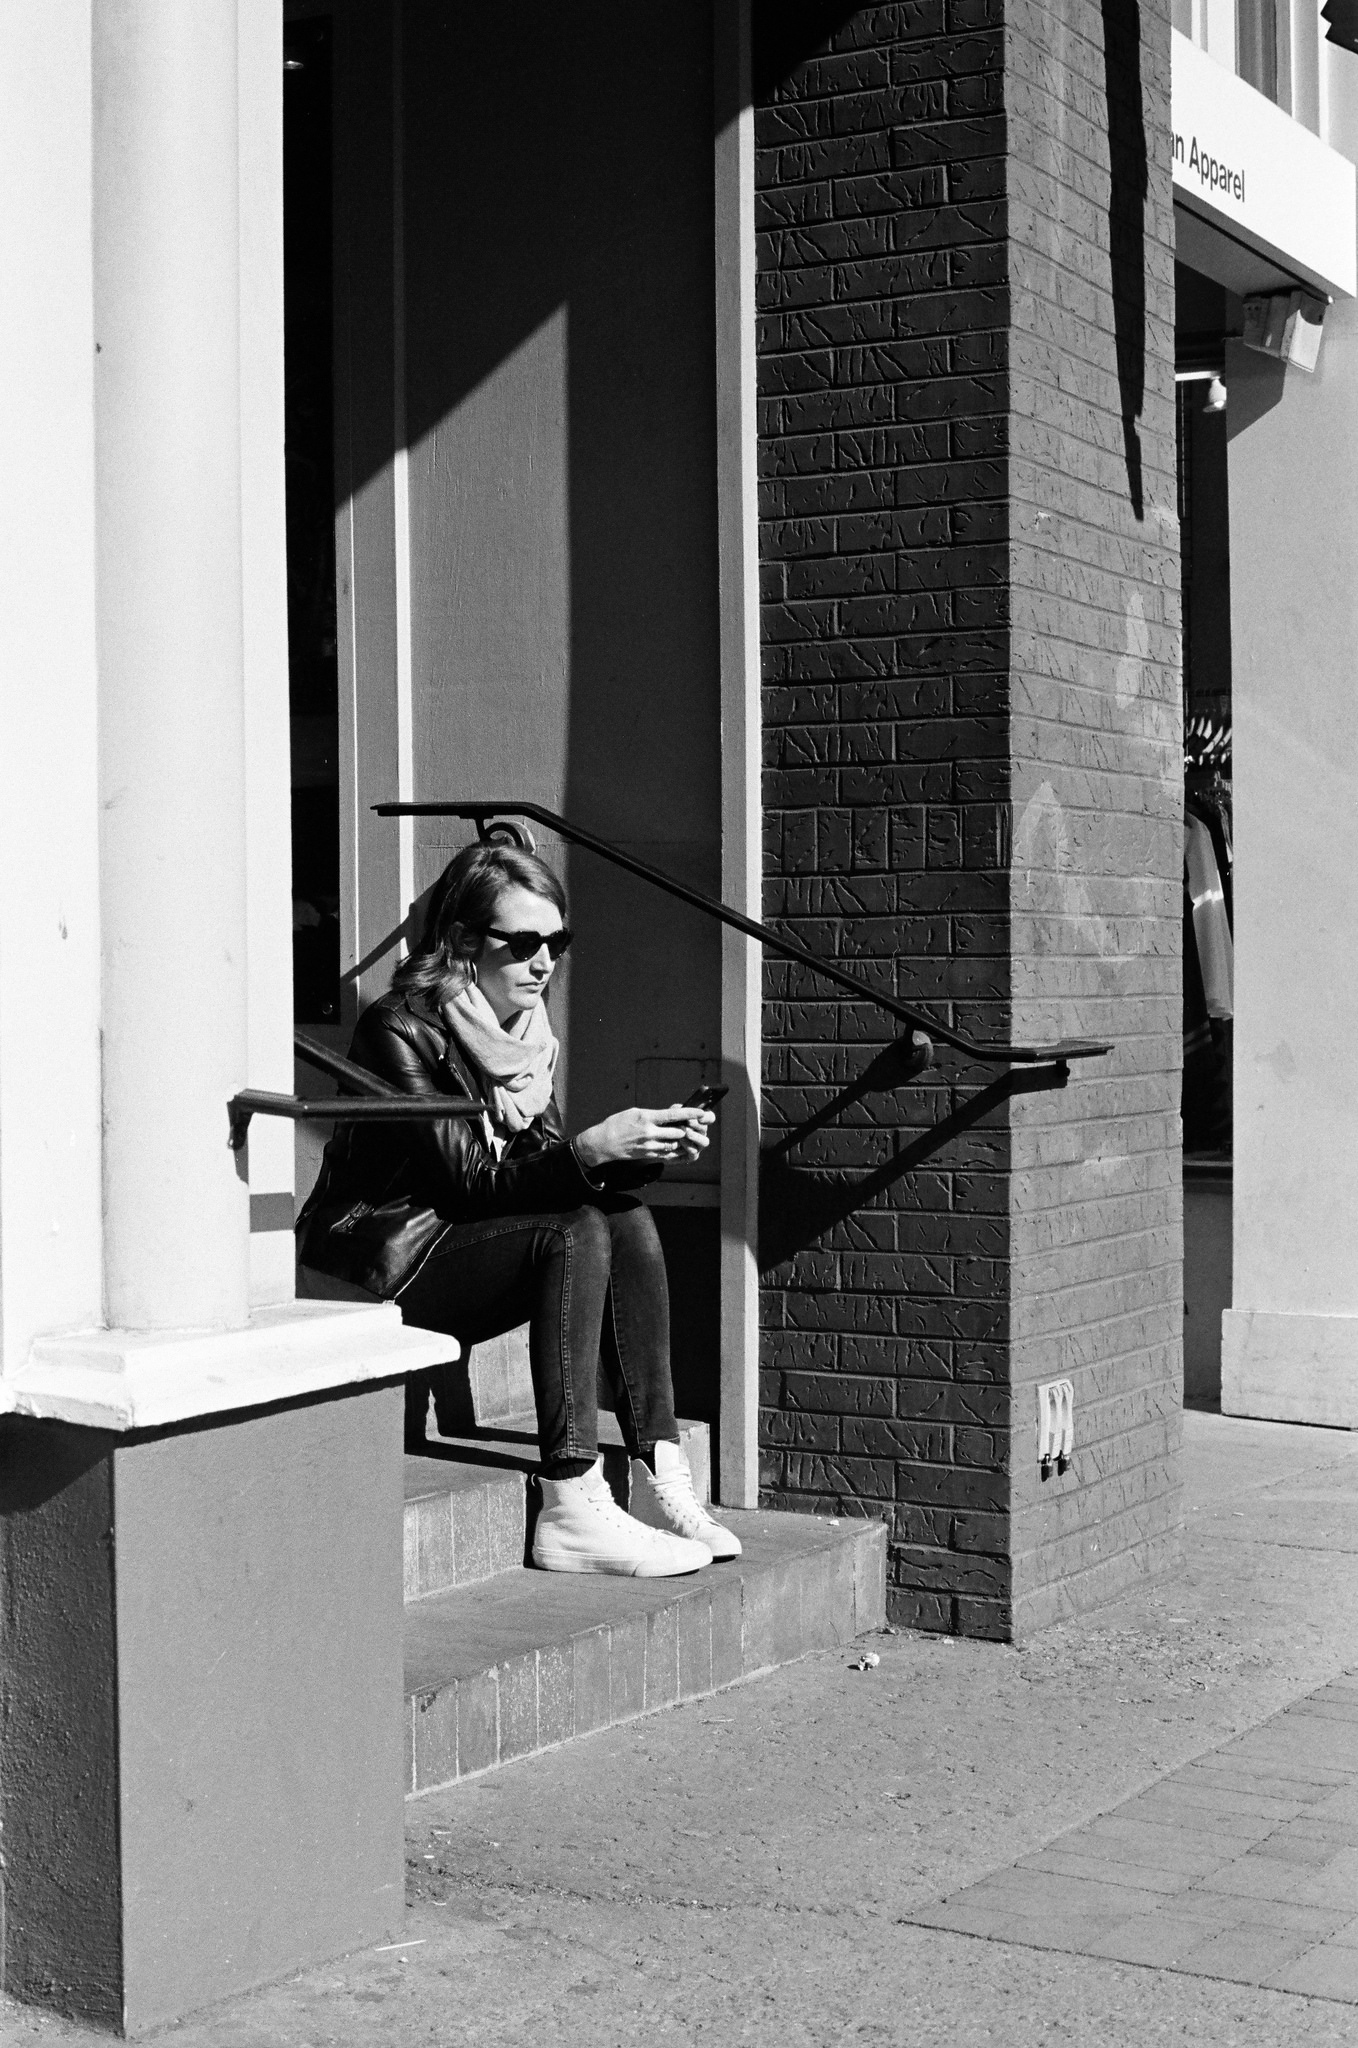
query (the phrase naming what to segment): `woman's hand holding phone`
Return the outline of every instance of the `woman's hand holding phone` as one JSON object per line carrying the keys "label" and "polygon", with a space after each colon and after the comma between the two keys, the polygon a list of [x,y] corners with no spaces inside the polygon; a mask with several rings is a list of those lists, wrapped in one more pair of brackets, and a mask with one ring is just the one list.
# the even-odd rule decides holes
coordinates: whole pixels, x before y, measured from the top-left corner
{"label": "woman's hand holding phone", "polygon": [[[638,1108],[620,1111],[577,1136],[575,1143],[577,1155],[586,1168],[615,1162],[662,1163],[696,1159],[710,1142],[708,1132],[716,1117],[706,1101],[694,1098],[687,1102],[656,1110]],[[700,1098],[719,1098],[726,1089],[697,1091]]]}

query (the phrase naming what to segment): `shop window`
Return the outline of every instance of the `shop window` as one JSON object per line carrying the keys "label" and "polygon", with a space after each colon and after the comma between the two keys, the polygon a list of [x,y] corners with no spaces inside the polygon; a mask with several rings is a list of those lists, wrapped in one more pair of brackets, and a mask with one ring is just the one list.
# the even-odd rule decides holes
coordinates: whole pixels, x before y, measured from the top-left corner
{"label": "shop window", "polygon": [[1236,0],[1236,59],[1238,75],[1275,103],[1279,102],[1279,29],[1277,0]]}

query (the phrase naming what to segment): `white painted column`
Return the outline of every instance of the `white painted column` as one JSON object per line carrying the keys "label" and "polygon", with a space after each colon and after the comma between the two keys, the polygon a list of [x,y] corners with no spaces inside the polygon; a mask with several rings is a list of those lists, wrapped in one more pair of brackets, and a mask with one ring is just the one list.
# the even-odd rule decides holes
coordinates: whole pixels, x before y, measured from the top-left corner
{"label": "white painted column", "polygon": [[[294,1086],[291,900],[291,809],[284,441],[282,13],[275,0],[239,0],[241,450],[249,1080],[254,1086],[288,1094]],[[248,1134],[251,1305],[290,1301],[296,1291],[293,1223],[295,1125],[281,1119],[255,1118]]]}
{"label": "white painted column", "polygon": [[[722,892],[726,904],[757,920],[761,915],[762,851],[755,310],[754,145],[748,0],[720,0],[715,12],[718,121],[715,149],[716,361],[721,664]],[[759,1344],[757,1241],[761,1058],[761,949],[756,942],[722,929],[722,1075],[732,1089],[719,1114],[721,1153],[721,1366],[719,1446],[720,1499],[725,1505],[753,1507],[758,1499],[758,1390]]]}
{"label": "white painted column", "polygon": [[8,310],[0,325],[0,639],[3,706],[0,748],[0,1368],[8,1376],[23,1364],[35,1334],[97,1323],[101,1308],[98,818],[96,736],[94,448],[91,248],[90,0],[47,0],[45,5],[0,10],[0,264]]}
{"label": "white painted column", "polygon": [[226,1099],[247,1080],[244,741],[241,509],[237,0],[101,0],[94,13],[94,252],[104,1036],[103,1067],[106,1304],[109,1323],[128,1328],[243,1325],[247,1315],[248,1190],[227,1143]]}

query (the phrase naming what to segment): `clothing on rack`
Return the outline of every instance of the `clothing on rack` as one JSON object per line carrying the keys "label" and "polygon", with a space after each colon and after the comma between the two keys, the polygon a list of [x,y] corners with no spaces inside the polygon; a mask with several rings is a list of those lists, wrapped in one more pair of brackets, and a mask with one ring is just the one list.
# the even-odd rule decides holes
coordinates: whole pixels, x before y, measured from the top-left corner
{"label": "clothing on rack", "polygon": [[1221,875],[1210,830],[1202,818],[1189,811],[1185,819],[1185,863],[1192,924],[1208,1017],[1226,1021],[1233,1017],[1233,939],[1227,912]]}
{"label": "clothing on rack", "polygon": [[1182,1114],[1184,1143],[1187,1150],[1230,1152],[1232,1141],[1232,1023],[1234,1007],[1231,866],[1232,858],[1231,790],[1228,778],[1216,768],[1192,770],[1187,778],[1185,822],[1183,986],[1183,1053]]}

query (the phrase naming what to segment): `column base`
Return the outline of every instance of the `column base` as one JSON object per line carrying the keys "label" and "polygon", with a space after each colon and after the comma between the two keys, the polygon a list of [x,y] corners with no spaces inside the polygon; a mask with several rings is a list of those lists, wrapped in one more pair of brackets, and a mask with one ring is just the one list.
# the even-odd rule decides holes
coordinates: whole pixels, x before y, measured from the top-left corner
{"label": "column base", "polygon": [[93,1331],[42,1340],[0,1387],[0,1827],[4,1845],[1,1981],[11,1994],[130,2036],[276,1976],[392,1936],[402,1919],[402,1378],[457,1356],[453,1339],[404,1327],[394,1305],[302,1302],[257,1311],[243,1330],[149,1332]]}
{"label": "column base", "polygon": [[1222,1411],[1226,1414],[1350,1429],[1358,1428],[1358,1315],[1329,1315],[1229,1309],[1222,1316]]}
{"label": "column base", "polygon": [[24,1365],[0,1379],[0,1411],[115,1431],[160,1427],[198,1417],[262,1406],[340,1387],[367,1384],[451,1362],[460,1354],[454,1338],[404,1326],[396,1304],[302,1300],[254,1310],[246,1327],[231,1330],[81,1331],[36,1340]]}
{"label": "column base", "polygon": [[291,1971],[397,1935],[402,1921],[402,1388],[386,1384],[161,1430],[117,1433],[12,1415],[0,1420],[1,1666],[0,1799],[5,1847],[2,1981],[10,1994],[129,2036]]}

